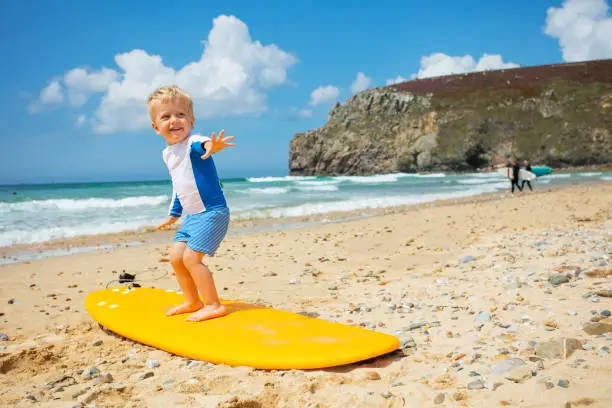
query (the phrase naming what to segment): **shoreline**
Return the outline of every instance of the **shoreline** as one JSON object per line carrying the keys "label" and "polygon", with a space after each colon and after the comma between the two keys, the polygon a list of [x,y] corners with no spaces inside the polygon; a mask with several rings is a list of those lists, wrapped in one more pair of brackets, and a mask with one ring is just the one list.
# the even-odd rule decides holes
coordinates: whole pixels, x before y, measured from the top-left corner
{"label": "shoreline", "polygon": [[[158,231],[152,226],[142,227],[136,230],[130,230],[114,233],[86,235],[64,238],[32,244],[19,244],[0,248],[0,267],[25,262],[32,262],[43,259],[68,256],[83,253],[101,251],[152,244],[163,244],[171,241],[176,231],[180,227],[180,223],[163,231]],[[248,234],[255,232],[266,232],[305,228],[311,226],[322,225],[419,210],[423,208],[482,202],[512,198],[512,193],[504,190],[454,198],[447,198],[420,203],[368,209],[334,212],[295,217],[275,218],[266,218],[232,221],[227,236]],[[558,190],[591,187],[595,185],[605,185],[609,182],[598,180],[584,181],[559,186],[542,186],[531,192],[522,193],[525,195],[543,194]],[[519,197],[519,193],[513,196]]]}
{"label": "shoreline", "polygon": [[[8,184],[0,184],[0,188],[32,186],[61,185],[68,184],[105,184],[128,183],[137,183],[141,182],[150,183],[170,182],[170,179],[160,179],[158,180],[135,180],[113,181],[68,181],[44,183],[30,183]],[[538,165],[532,164],[535,167],[541,166],[553,168],[553,174],[557,172],[571,172],[594,171],[612,171],[612,163],[606,164],[559,167],[552,167],[545,164]],[[482,173],[491,172],[489,168],[477,169],[469,171],[463,171],[435,170],[410,173],[405,174],[422,174],[424,175],[442,173],[449,175],[481,174]],[[246,177],[232,177],[220,180],[243,179],[266,177],[267,176],[250,176]],[[269,177],[300,177],[300,175],[283,174],[285,175],[271,176]],[[327,175],[307,176],[310,177],[335,177],[344,175],[331,176]],[[374,176],[378,174],[367,175]],[[391,174],[402,173],[397,172]]]}

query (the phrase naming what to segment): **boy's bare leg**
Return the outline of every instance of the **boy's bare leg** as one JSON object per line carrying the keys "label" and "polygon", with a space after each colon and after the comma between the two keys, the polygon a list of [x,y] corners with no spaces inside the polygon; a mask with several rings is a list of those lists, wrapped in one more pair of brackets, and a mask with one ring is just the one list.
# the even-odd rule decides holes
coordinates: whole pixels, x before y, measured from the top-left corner
{"label": "boy's bare leg", "polygon": [[183,257],[183,262],[189,271],[197,289],[203,298],[205,305],[187,319],[190,321],[200,321],[220,317],[227,314],[227,310],[220,302],[214,281],[212,275],[207,267],[201,262],[205,254],[186,248]]}
{"label": "boy's bare leg", "polygon": [[198,295],[198,291],[189,271],[184,264],[183,259],[186,246],[186,242],[176,242],[172,247],[170,251],[170,261],[174,269],[177,281],[185,297],[185,302],[182,304],[172,308],[167,312],[167,316],[193,312],[201,309],[203,305]]}

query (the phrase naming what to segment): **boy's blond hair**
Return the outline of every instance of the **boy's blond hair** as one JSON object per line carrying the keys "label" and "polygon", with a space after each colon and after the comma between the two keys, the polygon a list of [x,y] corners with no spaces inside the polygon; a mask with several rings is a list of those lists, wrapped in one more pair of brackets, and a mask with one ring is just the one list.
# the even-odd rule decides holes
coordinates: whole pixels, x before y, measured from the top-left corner
{"label": "boy's blond hair", "polygon": [[193,103],[192,99],[189,94],[180,88],[176,86],[164,86],[155,90],[149,97],[147,101],[147,105],[149,114],[152,120],[154,120],[152,113],[152,106],[155,101],[164,102],[168,102],[173,99],[178,98],[183,100],[187,103],[188,113],[194,121]]}

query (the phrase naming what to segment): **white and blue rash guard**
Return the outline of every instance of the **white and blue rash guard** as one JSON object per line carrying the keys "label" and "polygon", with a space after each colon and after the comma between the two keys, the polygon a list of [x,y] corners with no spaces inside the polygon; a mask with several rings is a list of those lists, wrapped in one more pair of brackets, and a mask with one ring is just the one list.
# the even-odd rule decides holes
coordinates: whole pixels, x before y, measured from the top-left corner
{"label": "white and blue rash guard", "polygon": [[211,138],[199,135],[190,135],[181,142],[167,146],[163,151],[163,159],[169,169],[173,187],[172,199],[169,210],[169,216],[180,217],[183,211],[187,214],[196,214],[217,208],[227,208],[227,203],[222,190],[212,155],[205,160],[200,159],[206,153],[203,144]]}

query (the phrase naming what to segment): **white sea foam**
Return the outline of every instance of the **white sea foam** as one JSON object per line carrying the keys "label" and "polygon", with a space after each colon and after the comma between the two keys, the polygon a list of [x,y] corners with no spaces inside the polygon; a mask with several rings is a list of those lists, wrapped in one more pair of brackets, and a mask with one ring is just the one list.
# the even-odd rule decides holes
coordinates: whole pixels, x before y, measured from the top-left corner
{"label": "white sea foam", "polygon": [[586,172],[582,173],[578,173],[579,176],[586,177],[590,177],[599,176],[603,174],[602,172]]}
{"label": "white sea foam", "polygon": [[550,175],[541,176],[542,178],[559,179],[569,178],[573,175],[569,174],[548,174]]}
{"label": "white sea foam", "polygon": [[400,173],[400,176],[405,177],[424,178],[443,178],[447,176],[445,173],[437,173],[425,174],[421,174],[415,173],[417,174]]}
{"label": "white sea foam", "polygon": [[289,190],[288,188],[280,187],[270,187],[268,188],[250,188],[246,190],[250,193],[259,194],[283,194],[288,192]]}
{"label": "white sea foam", "polygon": [[612,176],[605,176],[601,177],[601,180],[608,181],[612,181]]}
{"label": "white sea foam", "polygon": [[489,177],[485,178],[473,178],[463,179],[457,180],[457,183],[460,184],[471,185],[486,184],[490,183],[503,181],[503,179],[498,176],[499,177],[493,178]]}
{"label": "white sea foam", "polygon": [[[465,177],[476,178],[497,178],[501,177],[501,172],[497,170],[497,171],[488,172],[476,173],[467,173],[461,175]],[[503,169],[506,170],[506,168]]]}
{"label": "white sea foam", "polygon": [[352,182],[355,183],[365,183],[369,184],[390,183],[397,182],[399,178],[409,176],[408,174],[402,173],[396,173],[392,174],[385,174],[369,176],[339,176],[334,178],[335,180]]}
{"label": "white sea foam", "polygon": [[510,187],[510,185],[509,181],[501,181],[503,182],[498,182],[482,186],[487,188],[482,191],[476,194],[492,191],[505,189]]}
{"label": "white sea foam", "polygon": [[80,247],[60,248],[51,250],[31,252],[21,253],[18,255],[0,259],[0,265],[5,265],[27,261],[32,261],[52,257],[56,257],[96,251],[105,249],[106,250],[112,249],[114,245],[103,245],[99,246],[88,246]]}
{"label": "white sea foam", "polygon": [[342,181],[341,180],[333,179],[331,180],[314,180],[298,181],[297,180],[296,185],[305,186],[314,186],[333,185],[338,184]]}
{"label": "white sea foam", "polygon": [[316,178],[313,176],[282,176],[280,177],[255,177],[247,178],[247,181],[255,183],[275,182],[288,181],[296,181],[314,179]]}
{"label": "white sea foam", "polygon": [[69,227],[70,226],[58,227],[49,227],[30,230],[13,230],[0,233],[0,247],[18,244],[31,244],[84,235],[93,235],[111,233],[115,233],[124,231],[135,230],[141,227],[155,224],[156,220],[147,221],[122,222],[104,222],[93,223]]}
{"label": "white sea foam", "polygon": [[0,203],[0,213],[6,213],[15,211],[28,212],[36,212],[46,210],[79,211],[93,209],[108,209],[147,206],[157,206],[169,202],[171,196],[144,196],[130,197],[118,199],[100,198],[76,199],[60,199],[38,200],[13,203]]}
{"label": "white sea foam", "polygon": [[345,200],[330,202],[306,203],[289,207],[281,207],[233,212],[234,219],[267,218],[276,218],[295,217],[336,212],[381,208],[403,205],[408,205],[445,199],[464,197],[503,189],[507,187],[507,183],[502,183],[490,184],[466,190],[442,193],[426,194],[415,196],[384,196],[373,198],[367,198],[351,200]]}
{"label": "white sea foam", "polygon": [[297,187],[298,190],[303,191],[337,191],[338,187],[334,185],[316,185],[312,186],[303,186]]}

